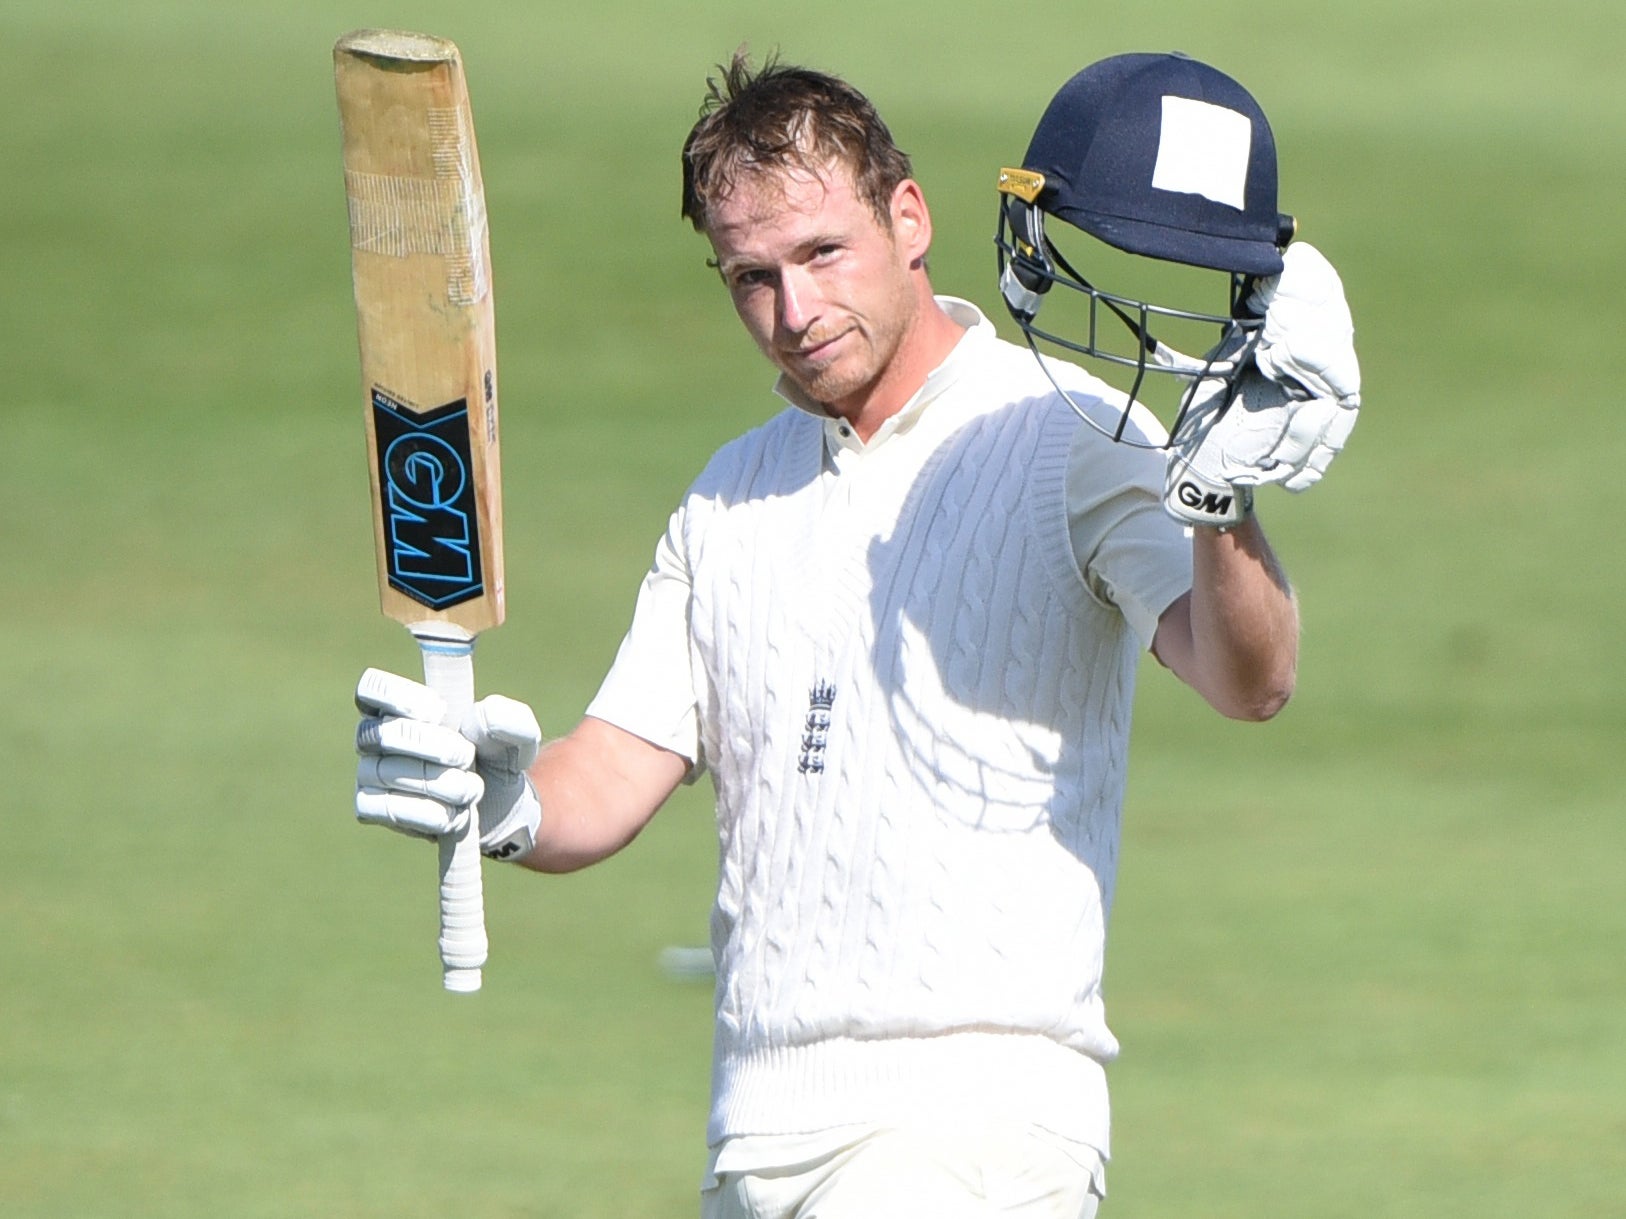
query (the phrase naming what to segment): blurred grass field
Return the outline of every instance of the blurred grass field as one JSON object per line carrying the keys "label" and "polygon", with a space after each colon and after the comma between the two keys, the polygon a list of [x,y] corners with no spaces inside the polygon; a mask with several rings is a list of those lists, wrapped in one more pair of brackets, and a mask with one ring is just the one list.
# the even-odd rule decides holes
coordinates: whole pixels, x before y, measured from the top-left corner
{"label": "blurred grass field", "polygon": [[845,74],[874,97],[915,162],[936,217],[935,282],[993,310],[994,171],[1016,160],[1053,89],[1085,62],[1123,50],[1180,48],[1240,76],[1271,115],[1283,161],[1282,203],[1343,271],[1360,331],[1367,407],[1348,453],[1310,496],[1267,496],[1262,511],[1301,592],[1306,629],[1299,698],[1269,727],[1229,726],[1151,667],[1142,686],[1107,993],[1119,1037],[1112,1218],[1626,1216],[1626,826],[1619,466],[1626,446],[1614,360],[1623,330],[1626,15],[1606,2],[1299,5],[1107,4],[1046,11],[993,3],[613,5],[258,2],[0,3],[9,80],[0,237],[9,282],[0,352],[0,545],[6,877],[0,891],[0,1213],[18,1219],[496,1216],[602,1219],[693,1214],[705,1115],[710,992],[657,971],[658,949],[703,938],[714,854],[707,790],[684,791],[629,852],[586,874],[551,881],[486,869],[493,959],[476,1000],[439,992],[431,859],[352,824],[349,687],[364,665],[414,666],[411,642],[377,614],[329,46],[362,24],[426,29],[458,40],[469,65],[491,216],[500,336],[511,618],[480,643],[481,686],[530,698],[550,732],[573,724],[611,658],[664,516],[711,449],[771,410],[766,376],[678,216],[676,154],[711,66],[741,42]]}

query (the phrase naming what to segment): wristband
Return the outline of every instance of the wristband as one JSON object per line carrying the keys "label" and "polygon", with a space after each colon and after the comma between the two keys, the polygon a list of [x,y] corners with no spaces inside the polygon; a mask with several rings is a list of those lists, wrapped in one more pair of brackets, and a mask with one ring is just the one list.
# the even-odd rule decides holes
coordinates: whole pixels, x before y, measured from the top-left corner
{"label": "wristband", "polygon": [[1239,485],[1208,478],[1196,472],[1193,466],[1177,458],[1171,464],[1164,497],[1165,510],[1175,518],[1195,525],[1230,528],[1247,520],[1253,514],[1254,490],[1251,485]]}

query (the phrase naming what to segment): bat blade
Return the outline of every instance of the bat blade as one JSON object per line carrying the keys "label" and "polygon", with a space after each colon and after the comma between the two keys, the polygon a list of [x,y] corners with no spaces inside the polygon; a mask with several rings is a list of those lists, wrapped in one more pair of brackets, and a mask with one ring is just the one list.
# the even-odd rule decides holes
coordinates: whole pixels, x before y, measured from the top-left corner
{"label": "bat blade", "polygon": [[[473,699],[472,650],[477,633],[500,624],[505,616],[494,311],[483,183],[462,57],[454,43],[434,36],[401,31],[360,30],[338,39],[332,52],[341,129],[381,609],[413,632],[422,650],[426,682],[445,696],[454,728]],[[445,987],[458,991],[478,990],[487,951],[476,818],[470,817],[464,834],[442,840],[440,946]]]}

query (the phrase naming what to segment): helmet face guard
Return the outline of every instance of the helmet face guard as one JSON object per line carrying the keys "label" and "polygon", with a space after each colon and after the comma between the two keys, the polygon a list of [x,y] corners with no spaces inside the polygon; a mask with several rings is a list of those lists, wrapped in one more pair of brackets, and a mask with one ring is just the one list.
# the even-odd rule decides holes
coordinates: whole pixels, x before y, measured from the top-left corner
{"label": "helmet face guard", "polygon": [[[1281,272],[1281,250],[1292,238],[1293,220],[1276,212],[1276,159],[1270,128],[1257,104],[1234,80],[1185,56],[1133,54],[1106,59],[1079,72],[1056,94],[1036,128],[1022,167],[1002,169],[996,242],[1001,295],[1047,375],[1080,417],[1118,442],[1158,448],[1126,431],[1133,405],[1173,383],[1173,434],[1198,395],[1223,382],[1227,406],[1263,329],[1246,304],[1257,278]],[[1126,254],[1225,273],[1229,288],[1222,312],[1160,305],[1096,287],[1068,262],[1046,232],[1046,219],[1060,219]],[[1115,427],[1105,427],[1056,382],[1042,345],[1128,369],[1127,402]],[[1051,300],[1043,329],[1037,317]]]}
{"label": "helmet face guard", "polygon": [[[1264,321],[1246,312],[1245,302],[1251,287],[1251,277],[1231,272],[1227,313],[1221,314],[1158,305],[1098,288],[1075,270],[1044,234],[1044,213],[1018,196],[1006,182],[1025,171],[1001,171],[1002,196],[996,240],[1001,296],[1051,383],[1085,421],[1117,442],[1143,447],[1167,448],[1168,439],[1152,446],[1125,434],[1132,404],[1145,402],[1146,376],[1175,378],[1177,403],[1167,431],[1176,433],[1202,383],[1223,380],[1233,396],[1237,379],[1250,361]],[[1046,346],[1133,370],[1124,408],[1114,428],[1103,427],[1054,377],[1046,357]],[[1037,316],[1053,285],[1078,294],[1083,309],[1069,311],[1077,325],[1066,336],[1039,326]],[[1210,328],[1212,340],[1203,346],[1204,356],[1192,357],[1156,337],[1158,322],[1176,323],[1187,337],[1202,327]]]}

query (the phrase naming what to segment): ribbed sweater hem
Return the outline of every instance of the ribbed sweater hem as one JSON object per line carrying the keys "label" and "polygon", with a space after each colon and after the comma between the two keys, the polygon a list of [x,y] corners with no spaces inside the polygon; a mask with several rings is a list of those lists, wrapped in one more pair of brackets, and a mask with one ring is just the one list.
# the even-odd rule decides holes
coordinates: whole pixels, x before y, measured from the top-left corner
{"label": "ribbed sweater hem", "polygon": [[709,1145],[737,1135],[806,1133],[856,1123],[883,1124],[935,1114],[970,1114],[1019,1118],[1109,1154],[1110,1121],[1105,1069],[1096,1059],[1039,1034],[957,1032],[931,1036],[864,1040],[837,1038],[804,1045],[718,1052],[714,1066],[713,1106],[708,1127]]}

